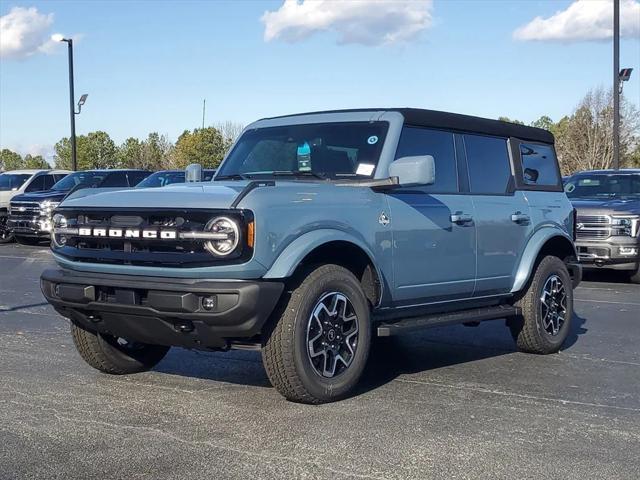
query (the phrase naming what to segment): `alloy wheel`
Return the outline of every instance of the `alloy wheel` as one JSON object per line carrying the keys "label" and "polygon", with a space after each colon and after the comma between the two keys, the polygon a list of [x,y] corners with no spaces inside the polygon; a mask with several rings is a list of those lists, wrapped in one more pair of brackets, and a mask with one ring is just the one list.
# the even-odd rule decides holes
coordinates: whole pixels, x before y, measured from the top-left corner
{"label": "alloy wheel", "polygon": [[540,310],[542,321],[542,326],[545,331],[552,336],[556,336],[558,334],[566,320],[567,308],[567,293],[564,285],[561,279],[558,275],[554,274],[547,278],[543,287],[540,299]]}
{"label": "alloy wheel", "polygon": [[352,303],[347,296],[339,292],[331,292],[323,295],[314,307],[308,321],[306,338],[308,357],[316,373],[324,377],[331,378],[337,376],[346,371],[353,361],[358,343],[358,319]]}

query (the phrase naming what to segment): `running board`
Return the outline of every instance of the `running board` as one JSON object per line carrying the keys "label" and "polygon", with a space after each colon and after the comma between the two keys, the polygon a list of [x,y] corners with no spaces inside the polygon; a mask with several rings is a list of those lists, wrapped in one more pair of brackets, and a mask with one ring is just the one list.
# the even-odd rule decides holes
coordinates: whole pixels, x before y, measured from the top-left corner
{"label": "running board", "polygon": [[407,332],[433,327],[465,323],[470,323],[521,315],[521,308],[508,305],[498,305],[500,306],[486,307],[466,310],[448,313],[423,316],[404,319],[393,323],[382,323],[377,326],[377,336],[381,337],[392,336]]}

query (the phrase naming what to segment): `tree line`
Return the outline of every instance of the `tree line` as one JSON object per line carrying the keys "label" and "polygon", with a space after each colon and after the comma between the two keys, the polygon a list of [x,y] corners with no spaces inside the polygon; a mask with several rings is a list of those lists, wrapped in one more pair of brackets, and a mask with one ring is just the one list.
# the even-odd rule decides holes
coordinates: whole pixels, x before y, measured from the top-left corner
{"label": "tree line", "polygon": [[[152,170],[181,169],[192,163],[199,163],[208,168],[216,168],[243,128],[241,124],[226,122],[209,127],[184,131],[174,144],[164,135],[150,133],[146,139],[128,138],[120,145],[116,144],[105,131],[99,131],[77,136],[77,151],[78,169],[105,168],[138,168]],[[529,125],[551,131],[555,136],[557,153],[563,175],[571,174],[576,171],[611,168],[613,164],[613,93],[598,87],[588,92],[572,113],[555,122],[549,116],[542,116]],[[621,167],[640,167],[640,113],[635,106],[623,98],[621,102],[620,163]],[[23,168],[49,168],[42,156],[21,155],[4,148],[0,153],[0,169],[5,171]],[[54,163],[56,168],[71,169],[71,151],[69,138],[63,138],[54,145]],[[499,120],[522,124],[524,122],[500,116]]]}

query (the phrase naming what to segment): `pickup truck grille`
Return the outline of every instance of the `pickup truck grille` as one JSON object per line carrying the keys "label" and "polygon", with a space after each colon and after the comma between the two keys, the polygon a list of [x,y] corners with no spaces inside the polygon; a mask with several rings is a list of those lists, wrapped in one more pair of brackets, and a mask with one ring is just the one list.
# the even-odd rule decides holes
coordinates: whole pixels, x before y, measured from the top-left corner
{"label": "pickup truck grille", "polygon": [[31,202],[11,201],[10,206],[9,214],[17,219],[31,219],[41,215],[40,205],[36,202]]}
{"label": "pickup truck grille", "polygon": [[[228,211],[192,210],[187,211],[151,209],[145,210],[90,210],[76,211],[66,208],[60,208],[55,212],[64,215],[67,221],[66,227],[56,227],[55,237],[58,244],[53,247],[55,253],[77,262],[166,267],[197,267],[218,264],[230,264],[244,262],[252,256],[252,250],[246,246],[247,225],[254,219],[250,211]],[[227,216],[236,218],[241,226],[241,242],[236,251],[224,257],[217,257],[205,249],[205,240],[197,238],[197,233],[205,232],[206,222],[218,216]],[[193,238],[183,238],[184,233],[195,234]],[[148,237],[145,233],[155,233]],[[84,235],[88,230],[91,235]]]}

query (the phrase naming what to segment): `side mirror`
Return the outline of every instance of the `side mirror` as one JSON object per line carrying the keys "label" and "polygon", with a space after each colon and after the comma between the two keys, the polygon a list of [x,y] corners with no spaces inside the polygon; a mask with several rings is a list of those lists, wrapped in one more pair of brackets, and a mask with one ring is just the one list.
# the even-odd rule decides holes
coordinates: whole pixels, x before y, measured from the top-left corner
{"label": "side mirror", "polygon": [[392,163],[389,168],[389,173],[390,177],[397,177],[399,186],[411,186],[430,185],[435,182],[435,164],[433,156],[429,155],[413,156],[399,158]]}
{"label": "side mirror", "polygon": [[187,183],[196,182],[202,182],[202,166],[199,164],[191,164],[186,167],[185,174],[185,180]]}
{"label": "side mirror", "polygon": [[538,170],[529,168],[525,168],[523,174],[525,182],[529,184],[536,184],[539,177],[539,173]]}

